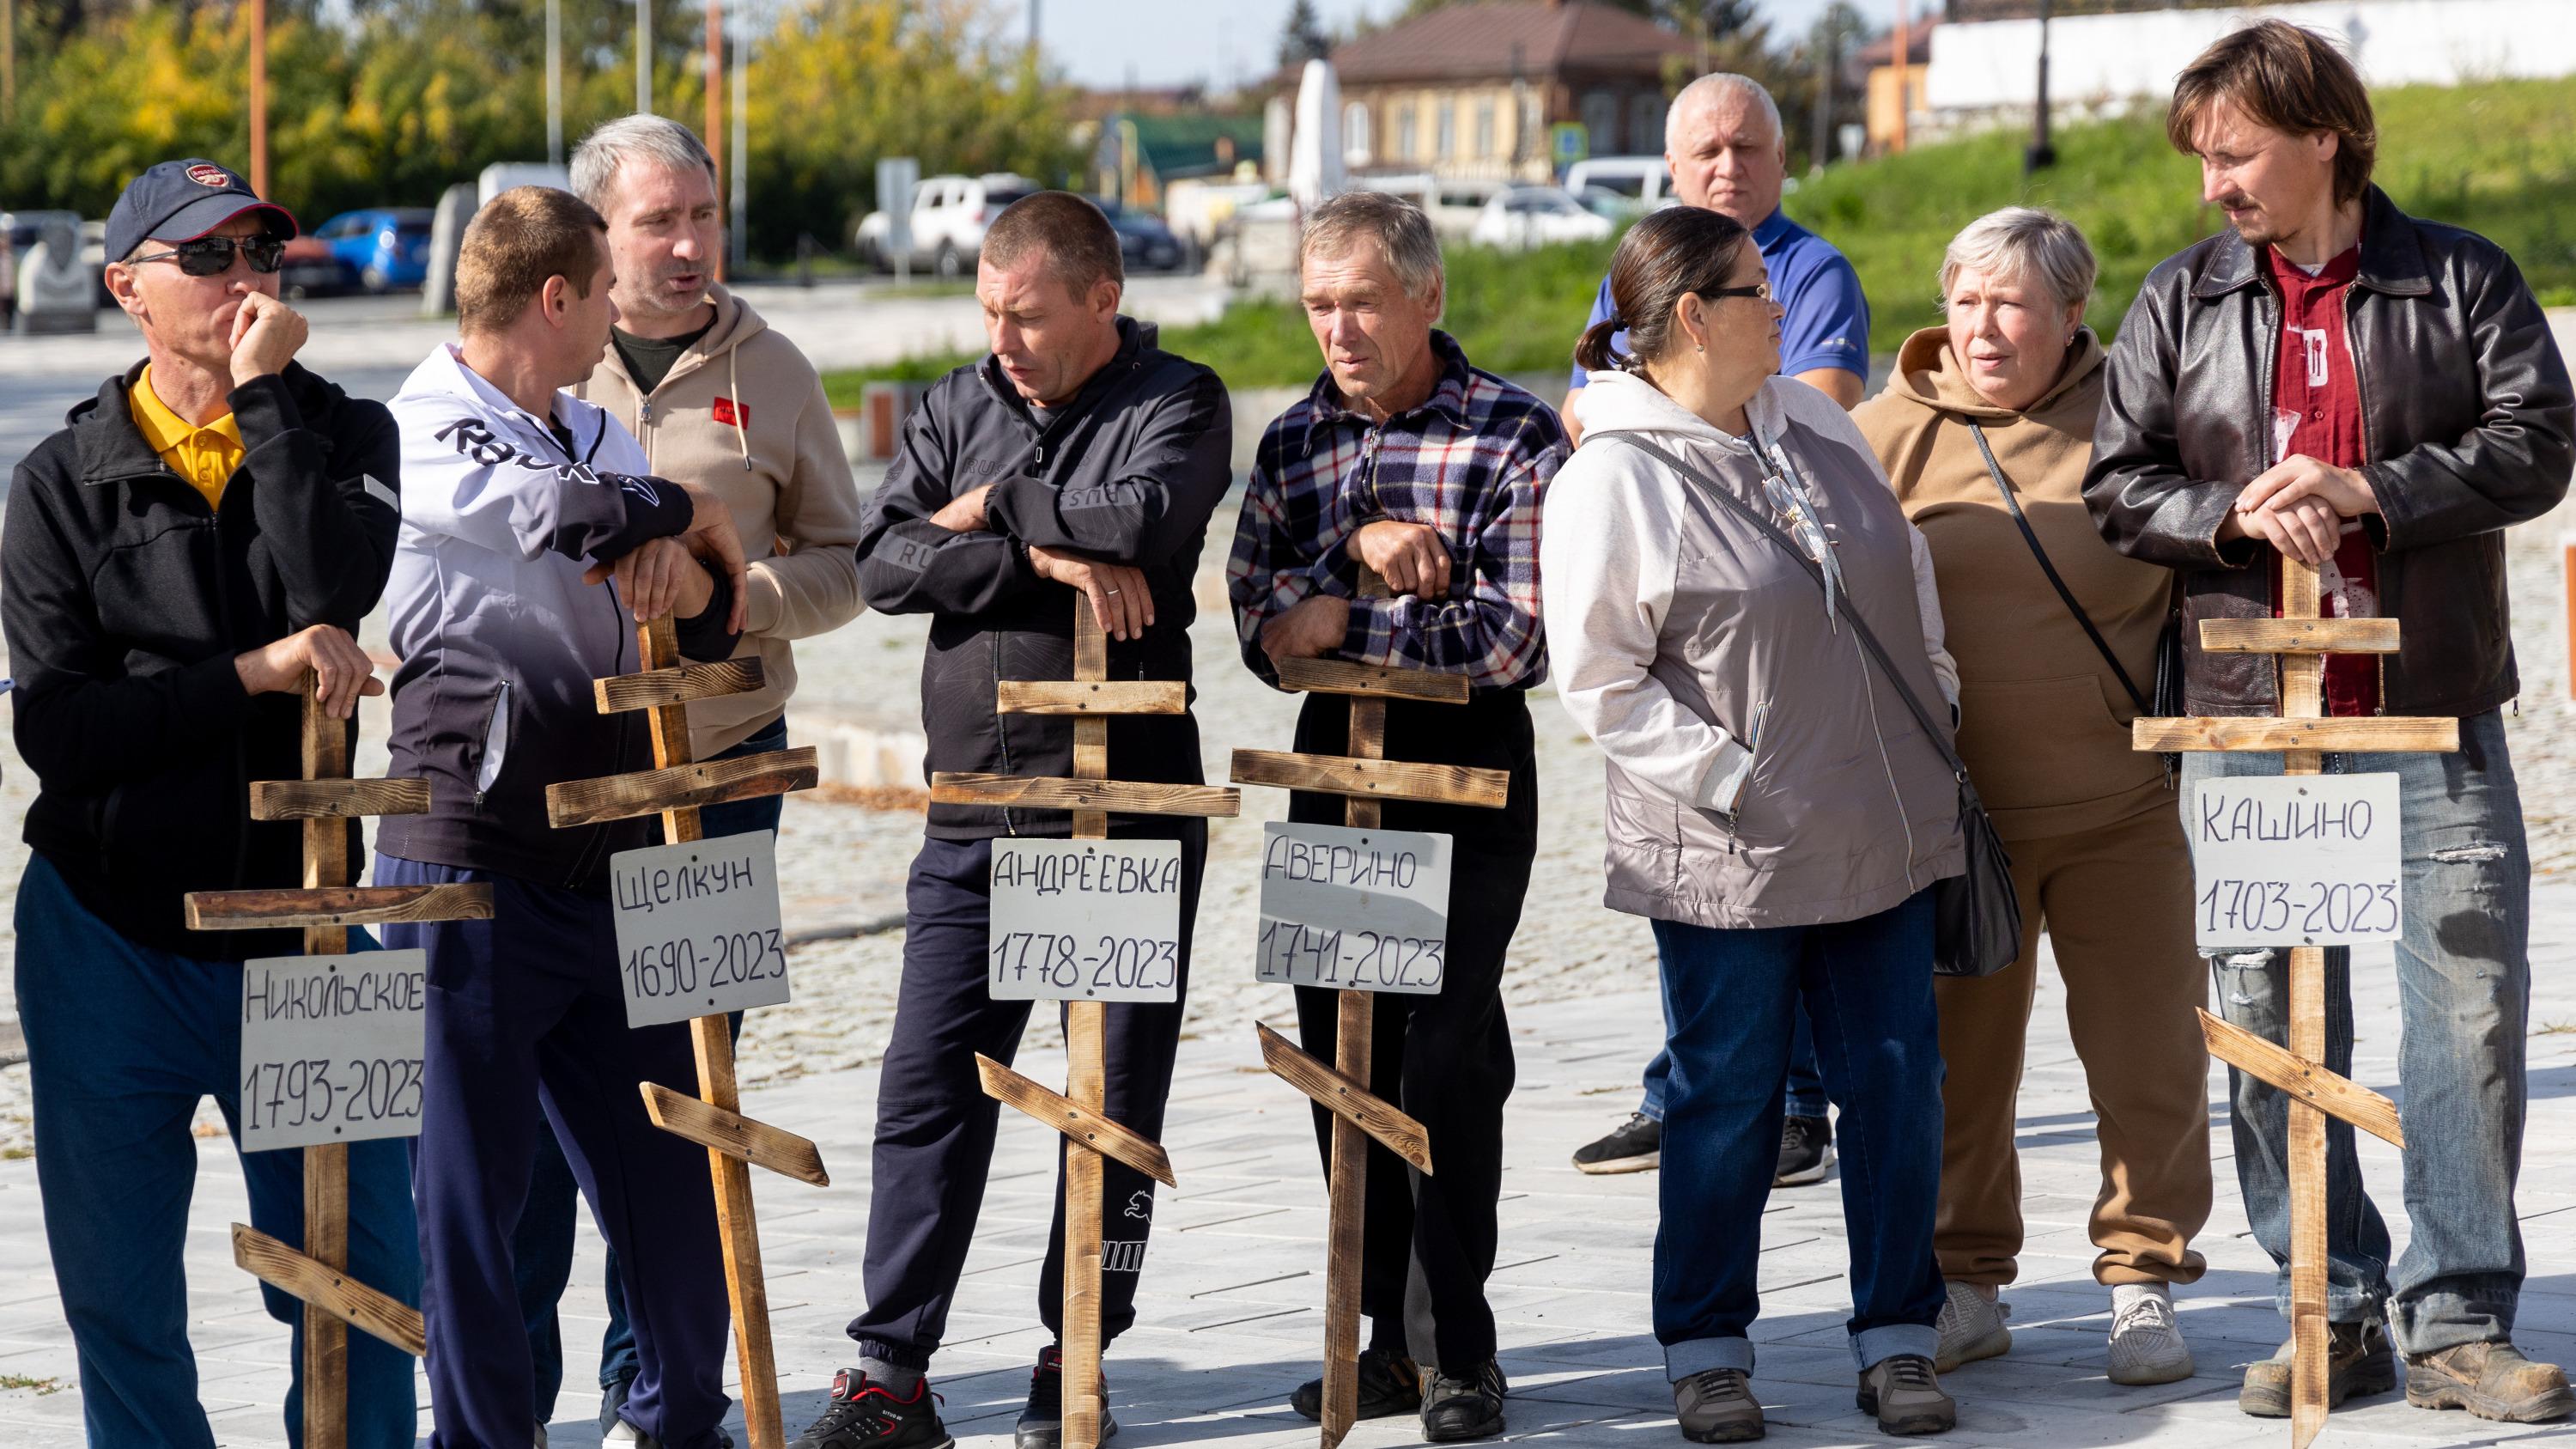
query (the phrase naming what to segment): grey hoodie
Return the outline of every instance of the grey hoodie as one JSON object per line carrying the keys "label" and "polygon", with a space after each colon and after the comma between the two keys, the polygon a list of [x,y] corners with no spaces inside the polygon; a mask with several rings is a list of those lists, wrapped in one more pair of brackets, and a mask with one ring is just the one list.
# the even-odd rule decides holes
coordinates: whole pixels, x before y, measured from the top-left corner
{"label": "grey hoodie", "polygon": [[[1580,398],[1583,443],[1552,484],[1543,515],[1541,580],[1561,699],[1607,756],[1608,906],[1640,915],[1723,929],[1852,921],[1887,909],[1963,867],[1955,779],[1900,699],[1799,563],[1702,488],[1611,432],[1642,431],[1724,485],[1758,514],[1776,519],[1752,447],[1701,420],[1634,375],[1596,372]],[[1833,549],[1848,601],[1897,661],[1910,691],[1936,714],[1957,696],[1925,552],[1857,429],[1833,401],[1807,384],[1773,377],[1748,408],[1755,438],[1779,445]]]}

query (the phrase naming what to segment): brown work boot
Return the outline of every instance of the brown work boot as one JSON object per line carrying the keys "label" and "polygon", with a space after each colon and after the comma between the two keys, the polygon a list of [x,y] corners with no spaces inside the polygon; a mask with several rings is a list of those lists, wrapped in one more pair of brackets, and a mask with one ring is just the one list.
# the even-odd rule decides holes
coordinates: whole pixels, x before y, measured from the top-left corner
{"label": "brown work boot", "polygon": [[[2339,1407],[2350,1395],[2385,1392],[2395,1387],[2395,1361],[2380,1324],[2329,1324],[2327,1407]],[[2295,1339],[2293,1335],[2271,1358],[2248,1365],[2240,1392],[2240,1411],[2255,1417],[2284,1418],[2291,1417]]]}
{"label": "brown work boot", "polygon": [[2464,1409],[2479,1418],[2510,1423],[2541,1423],[2565,1418],[2576,1406],[2567,1378],[2557,1366],[2528,1360],[2510,1342],[2479,1342],[2407,1358],[2406,1400],[2412,1405],[2433,1409]]}

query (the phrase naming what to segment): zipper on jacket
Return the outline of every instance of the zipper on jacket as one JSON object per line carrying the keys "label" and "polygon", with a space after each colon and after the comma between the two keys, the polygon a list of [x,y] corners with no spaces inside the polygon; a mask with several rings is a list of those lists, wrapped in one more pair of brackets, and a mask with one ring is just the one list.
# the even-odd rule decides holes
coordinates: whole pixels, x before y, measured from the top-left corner
{"label": "zipper on jacket", "polygon": [[[1008,716],[996,709],[994,715],[997,743],[1000,753],[1000,773],[1007,775],[1012,772],[1006,722]],[[1003,662],[1002,653],[1002,630],[987,630],[987,636],[990,642],[991,680],[1000,680]],[[1016,825],[1010,807],[1004,806],[1002,812],[1007,835],[1017,837]]]}
{"label": "zipper on jacket", "polygon": [[[2357,330],[2353,325],[2353,312],[2362,289],[2357,277],[2346,286],[2342,317],[2348,354],[2353,365],[2362,454],[2367,461],[2373,454],[2369,416],[2369,397]],[[2374,716],[2385,716],[2388,711],[2387,655],[2373,656],[2377,686]],[[2376,593],[2382,617],[2393,617],[2387,609],[2388,597],[2387,581],[2384,571],[2374,566]],[[2362,524],[2364,535],[2367,544],[2366,524]]]}
{"label": "zipper on jacket", "polygon": [[492,768],[489,779],[485,779],[485,769],[489,762],[493,735],[497,725],[504,731],[504,748],[507,749],[506,726],[511,686],[510,681],[504,679],[499,682],[499,688],[492,711],[486,718],[483,734],[479,742],[476,758],[477,787],[473,796],[474,807],[482,808],[489,785],[498,780],[499,768]]}

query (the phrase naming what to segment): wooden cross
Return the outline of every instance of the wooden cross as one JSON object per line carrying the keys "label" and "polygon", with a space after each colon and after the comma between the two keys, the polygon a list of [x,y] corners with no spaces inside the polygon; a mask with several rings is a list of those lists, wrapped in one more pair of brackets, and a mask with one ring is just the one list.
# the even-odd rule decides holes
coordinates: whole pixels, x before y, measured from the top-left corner
{"label": "wooden cross", "polygon": [[[1067,1093],[1059,1095],[981,1053],[976,1059],[983,1092],[1063,1134],[1065,1140],[1065,1230],[1061,1362],[1063,1384],[1062,1441],[1066,1449],[1097,1449],[1100,1430],[1100,1328],[1104,1155],[1170,1187],[1177,1184],[1161,1145],[1115,1122],[1105,1114],[1105,1003],[1069,1000],[1066,1004]],[[1187,713],[1187,685],[1181,681],[1107,681],[1107,637],[1086,598],[1074,600],[1074,680],[998,682],[997,712],[1073,717],[1075,777],[1022,777],[956,772],[934,772],[930,799],[937,803],[1072,811],[1071,839],[1105,839],[1110,812],[1224,818],[1239,814],[1240,793],[1228,788],[1112,781],[1108,777],[1108,716]]]}
{"label": "wooden cross", "polygon": [[[757,658],[680,665],[673,622],[668,615],[637,627],[638,652],[646,672],[594,681],[598,711],[648,710],[655,770],[551,785],[546,791],[550,822],[557,829],[660,813],[666,844],[701,840],[699,807],[811,788],[819,780],[815,750],[805,747],[707,763],[694,763],[686,713],[687,702],[760,689],[765,675]],[[818,1149],[809,1139],[741,1115],[729,1021],[721,1012],[690,1019],[700,1089],[694,1098],[652,1081],[638,1083],[648,1114],[658,1128],[707,1147],[715,1194],[750,1449],[783,1449],[784,1435],[749,1166],[758,1165],[816,1186],[829,1184]]]}
{"label": "wooden cross", "polygon": [[[426,813],[432,798],[427,780],[348,779],[348,725],[325,714],[308,677],[301,709],[302,779],[250,784],[250,815],[256,821],[302,820],[305,888],[188,893],[184,900],[186,923],[193,930],[302,928],[307,955],[345,954],[350,925],[490,918],[492,889],[484,884],[354,887],[346,821],[352,817]],[[303,1150],[304,1234],[301,1252],[246,1224],[231,1225],[236,1265],[304,1303],[303,1442],[313,1449],[340,1449],[348,1440],[347,1326],[353,1325],[418,1358],[426,1353],[422,1313],[348,1276],[348,1143],[307,1145]]]}
{"label": "wooden cross", "polygon": [[[2337,1117],[2403,1149],[2403,1132],[2392,1101],[2325,1068],[2324,948],[2308,946],[2289,951],[2291,1010],[2287,1049],[2201,1010],[2201,1028],[2210,1053],[2288,1095],[2287,1152],[2291,1217],[2290,1269],[2294,1352],[2292,1445],[2305,1449],[2323,1427],[2328,1407],[2326,1172],[2326,1117]],[[2202,621],[2203,652],[2279,655],[2281,717],[2138,719],[2133,726],[2133,748],[2142,751],[2281,752],[2286,776],[2319,775],[2324,752],[2449,752],[2458,749],[2456,719],[2323,716],[2322,681],[2326,654],[2394,654],[2399,648],[2399,622],[2384,618],[2321,618],[2316,569],[2284,557],[2282,618]]]}
{"label": "wooden cross", "polygon": [[[1328,1173],[1328,1246],[1321,1444],[1336,1449],[1356,1419],[1366,1148],[1371,1137],[1425,1176],[1433,1173],[1426,1131],[1417,1120],[1371,1092],[1374,992],[1346,989],[1339,992],[1335,1062],[1328,1066],[1266,1026],[1255,1025],[1266,1066],[1333,1116]],[[1510,785],[1507,771],[1384,760],[1384,730],[1387,699],[1462,705],[1471,697],[1465,676],[1320,659],[1289,659],[1276,663],[1282,689],[1349,696],[1348,757],[1235,749],[1229,771],[1234,782],[1343,795],[1348,828],[1378,829],[1385,798],[1501,809]],[[1383,583],[1364,574],[1363,597],[1383,595]]]}

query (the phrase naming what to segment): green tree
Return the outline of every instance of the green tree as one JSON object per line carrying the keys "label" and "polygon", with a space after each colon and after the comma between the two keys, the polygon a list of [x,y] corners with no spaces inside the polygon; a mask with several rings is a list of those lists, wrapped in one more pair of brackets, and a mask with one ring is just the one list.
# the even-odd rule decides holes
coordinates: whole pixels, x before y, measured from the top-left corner
{"label": "green tree", "polygon": [[1313,0],[1296,0],[1284,25],[1278,51],[1279,67],[1284,70],[1300,67],[1310,60],[1329,57],[1332,44]]}

